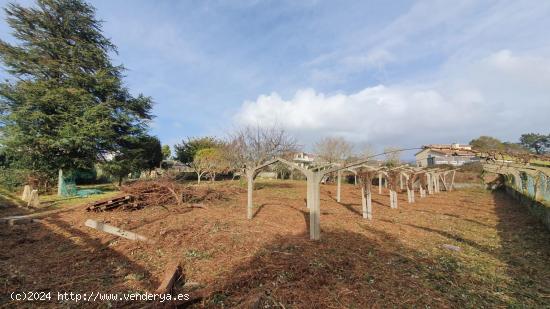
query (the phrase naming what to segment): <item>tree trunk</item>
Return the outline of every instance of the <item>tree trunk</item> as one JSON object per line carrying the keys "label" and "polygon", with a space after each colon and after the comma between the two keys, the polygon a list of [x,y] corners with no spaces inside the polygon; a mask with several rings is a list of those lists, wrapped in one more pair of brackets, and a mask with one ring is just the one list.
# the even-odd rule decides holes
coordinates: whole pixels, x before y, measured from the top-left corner
{"label": "tree trunk", "polygon": [[201,173],[198,173],[197,171],[197,183],[200,184],[201,178]]}
{"label": "tree trunk", "polygon": [[122,184],[123,178],[123,176],[119,176],[118,184],[119,188]]}

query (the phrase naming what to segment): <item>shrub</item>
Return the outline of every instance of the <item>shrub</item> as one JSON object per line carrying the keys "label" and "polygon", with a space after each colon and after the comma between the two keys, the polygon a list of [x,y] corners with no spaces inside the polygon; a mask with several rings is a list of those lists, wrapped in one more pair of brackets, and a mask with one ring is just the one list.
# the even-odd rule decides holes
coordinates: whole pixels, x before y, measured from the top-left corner
{"label": "shrub", "polygon": [[26,184],[28,180],[30,175],[30,171],[21,169],[13,169],[4,167],[0,167],[0,185],[6,189],[10,191],[14,191],[19,188]]}

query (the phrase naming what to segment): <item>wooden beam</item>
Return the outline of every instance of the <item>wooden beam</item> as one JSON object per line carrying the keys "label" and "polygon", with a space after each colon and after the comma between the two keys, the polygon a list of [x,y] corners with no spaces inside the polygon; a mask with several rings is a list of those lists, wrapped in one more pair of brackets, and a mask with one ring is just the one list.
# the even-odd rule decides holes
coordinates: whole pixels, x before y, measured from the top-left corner
{"label": "wooden beam", "polygon": [[128,231],[123,230],[117,227],[106,224],[102,222],[91,219],[85,221],[85,226],[101,231],[121,237],[132,240],[148,242],[153,242],[145,237],[135,233]]}
{"label": "wooden beam", "polygon": [[155,292],[157,294],[172,294],[175,283],[180,280],[183,279],[183,275],[182,268],[177,261],[172,261],[167,266],[161,283]]}

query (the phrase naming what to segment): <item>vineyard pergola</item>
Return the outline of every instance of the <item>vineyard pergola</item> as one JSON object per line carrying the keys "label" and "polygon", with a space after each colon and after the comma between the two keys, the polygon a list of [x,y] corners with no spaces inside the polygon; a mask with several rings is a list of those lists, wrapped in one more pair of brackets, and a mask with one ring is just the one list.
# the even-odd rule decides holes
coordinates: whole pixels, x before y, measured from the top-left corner
{"label": "vineyard pergola", "polygon": [[506,181],[518,191],[532,197],[535,201],[546,200],[550,200],[550,167],[539,166],[530,164],[519,164],[515,162],[500,162],[496,161],[494,162],[488,162],[483,164],[484,171],[496,174],[502,175]]}
{"label": "vineyard pergola", "polygon": [[[441,182],[445,190],[449,191],[453,188],[455,170],[449,170],[422,168],[403,166],[392,168],[368,165],[369,158],[346,164],[329,164],[308,168],[301,167],[283,158],[275,158],[257,166],[246,167],[247,187],[247,219],[253,219],[253,186],[255,177],[264,168],[276,163],[282,163],[292,169],[298,170],[306,177],[307,189],[306,203],[310,216],[310,240],[320,240],[320,185],[323,178],[329,174],[337,172],[337,188],[336,199],[339,203],[341,199],[341,185],[342,171],[348,170],[356,174],[361,185],[361,190],[363,214],[363,218],[372,220],[371,192],[371,184],[376,174],[379,180],[379,193],[381,193],[382,177],[390,190],[390,202],[391,208],[397,208],[397,195],[398,187],[402,188],[406,185],[408,194],[408,203],[414,203],[414,188],[419,188],[420,196],[424,198],[426,190],[429,194],[439,193]],[[452,178],[446,178],[448,174],[452,174]]]}

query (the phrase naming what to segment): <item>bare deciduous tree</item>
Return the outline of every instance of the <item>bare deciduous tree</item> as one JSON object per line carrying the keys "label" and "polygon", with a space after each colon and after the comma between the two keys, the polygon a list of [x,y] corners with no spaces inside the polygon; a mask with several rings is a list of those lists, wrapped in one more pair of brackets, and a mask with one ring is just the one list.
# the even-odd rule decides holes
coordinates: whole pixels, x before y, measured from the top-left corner
{"label": "bare deciduous tree", "polygon": [[227,159],[234,170],[242,171],[247,168],[253,168],[258,166],[267,161],[277,157],[284,156],[289,153],[296,151],[298,147],[295,139],[286,133],[283,129],[279,128],[244,127],[231,135],[226,151]]}
{"label": "bare deciduous tree", "polygon": [[400,158],[401,154],[400,148],[396,147],[387,147],[385,148],[384,149],[385,157],[385,161],[386,165],[391,166],[397,166],[400,164],[401,160]]}
{"label": "bare deciduous tree", "polygon": [[326,137],[321,140],[315,144],[314,148],[315,152],[319,157],[322,160],[328,163],[344,162],[350,159],[352,154],[353,146],[352,144],[343,138],[339,137]]}
{"label": "bare deciduous tree", "polygon": [[368,158],[374,156],[376,153],[375,148],[370,144],[366,144],[363,148],[363,150],[361,154],[361,158]]}

